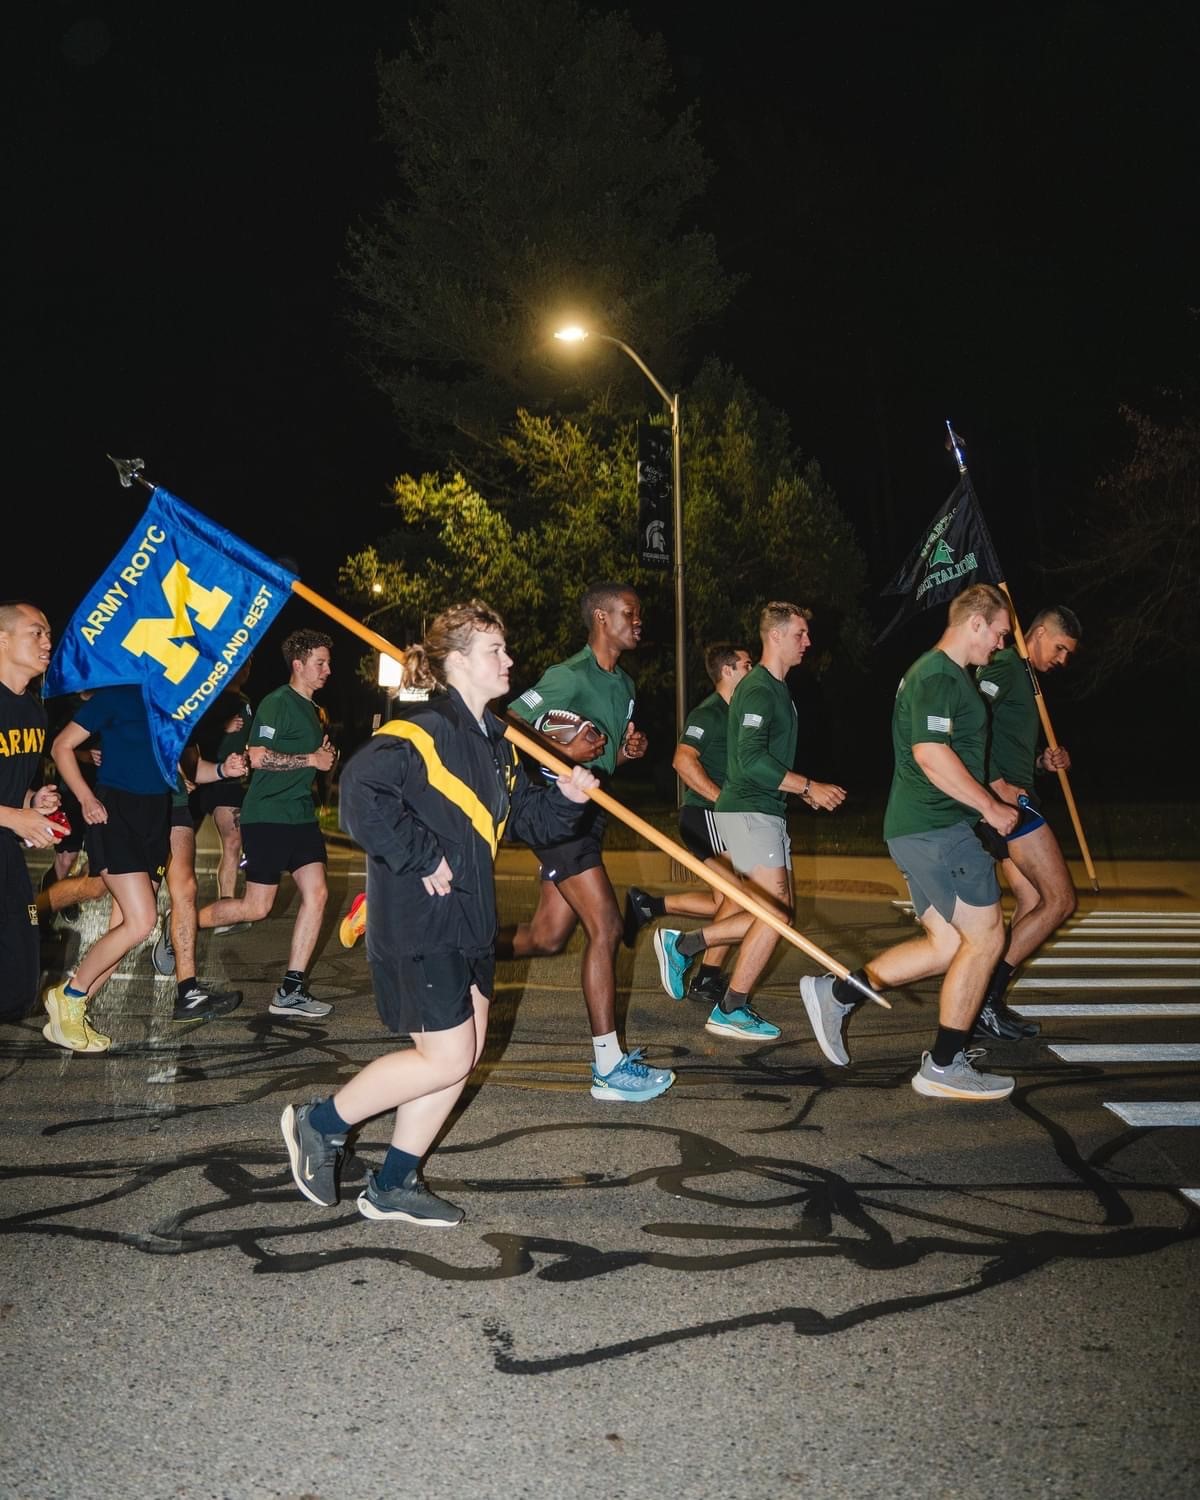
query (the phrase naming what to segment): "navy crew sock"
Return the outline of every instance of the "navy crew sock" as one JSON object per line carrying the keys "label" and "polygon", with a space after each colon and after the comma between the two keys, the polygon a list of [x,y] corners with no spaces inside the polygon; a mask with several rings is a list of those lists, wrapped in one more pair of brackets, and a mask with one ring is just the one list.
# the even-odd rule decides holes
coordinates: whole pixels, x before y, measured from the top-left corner
{"label": "navy crew sock", "polygon": [[409,1174],[419,1166],[420,1157],[389,1146],[385,1159],[375,1178],[376,1189],[385,1192],[402,1185]]}
{"label": "navy crew sock", "polygon": [[969,1030],[959,1030],[939,1025],[936,1038],[931,1051],[931,1057],[934,1064],[943,1068],[950,1065],[958,1053],[966,1049],[971,1034]]}
{"label": "navy crew sock", "polygon": [[[833,996],[840,1004],[860,1004],[864,999],[863,993],[854,987],[848,980],[836,979],[833,985]],[[850,977],[872,988],[865,970],[861,968],[854,971]]]}
{"label": "navy crew sock", "polygon": [[309,1115],[309,1123],[324,1136],[345,1136],[350,1128],[349,1124],[341,1118],[334,1104],[334,1096],[330,1096],[314,1106]]}
{"label": "navy crew sock", "polygon": [[1005,960],[1000,960],[993,971],[985,993],[984,1004],[995,1006],[1001,1004],[1009,982],[1015,970],[1013,965],[1008,964]]}
{"label": "navy crew sock", "polygon": [[304,971],[287,970],[280,987],[286,997],[297,993],[303,989],[304,983]]}

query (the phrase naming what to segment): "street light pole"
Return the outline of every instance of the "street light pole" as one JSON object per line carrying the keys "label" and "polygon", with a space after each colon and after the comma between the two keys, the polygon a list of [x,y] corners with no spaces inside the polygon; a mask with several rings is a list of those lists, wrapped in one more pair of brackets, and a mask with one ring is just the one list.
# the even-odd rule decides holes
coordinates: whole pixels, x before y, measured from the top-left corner
{"label": "street light pole", "polygon": [[[661,396],[671,414],[673,465],[673,524],[675,540],[675,553],[673,566],[675,646],[676,665],[675,678],[675,694],[676,742],[682,737],[687,711],[684,552],[682,486],[680,399],[678,392],[671,394],[634,350],[620,339],[605,334],[592,334],[576,325],[556,331],[554,337],[564,342],[579,342],[590,337],[612,344],[621,350],[635,363]],[[682,784],[677,780],[677,802],[682,798]]]}

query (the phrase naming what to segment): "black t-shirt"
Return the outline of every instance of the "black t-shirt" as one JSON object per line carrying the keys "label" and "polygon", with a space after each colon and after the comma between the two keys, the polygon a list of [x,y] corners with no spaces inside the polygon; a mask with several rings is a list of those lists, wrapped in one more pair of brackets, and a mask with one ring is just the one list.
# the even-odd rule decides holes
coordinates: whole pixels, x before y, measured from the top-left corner
{"label": "black t-shirt", "polygon": [[47,714],[39,696],[29,689],[18,695],[0,681],[0,805],[20,808],[24,803],[25,795],[39,774],[46,740]]}

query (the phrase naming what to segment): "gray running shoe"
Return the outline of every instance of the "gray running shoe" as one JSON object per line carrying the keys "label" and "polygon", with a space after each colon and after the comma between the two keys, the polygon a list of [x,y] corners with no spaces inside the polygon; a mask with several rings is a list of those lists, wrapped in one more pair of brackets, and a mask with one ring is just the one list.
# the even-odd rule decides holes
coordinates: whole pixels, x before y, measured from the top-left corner
{"label": "gray running shoe", "polygon": [[164,912],[161,922],[160,930],[152,951],[152,965],[157,973],[164,976],[171,976],[175,974],[175,955],[171,939],[170,925],[171,921],[171,911],[168,907]]}
{"label": "gray running shoe", "polygon": [[304,988],[288,994],[281,985],[275,993],[269,1006],[269,1014],[311,1019],[318,1019],[328,1016],[334,1007],[329,1003],[317,1001]]}
{"label": "gray running shoe", "polygon": [[215,936],[225,935],[249,929],[253,924],[248,921],[242,921],[233,923],[217,926],[212,929],[212,935]]}
{"label": "gray running shoe", "polygon": [[384,1191],[377,1187],[375,1173],[368,1170],[366,1177],[367,1186],[357,1199],[358,1211],[365,1217],[376,1220],[398,1219],[429,1227],[452,1227],[458,1225],[466,1215],[464,1210],[438,1197],[427,1188],[414,1168],[400,1186]]}
{"label": "gray running shoe", "polygon": [[930,1052],[923,1053],[920,1068],[911,1081],[912,1088],[920,1094],[929,1097],[950,1098],[976,1102],[983,1102],[1007,1098],[1013,1090],[1015,1081],[1011,1078],[979,1072],[973,1065],[975,1060],[984,1056],[984,1049],[977,1048],[958,1052],[950,1064],[944,1067],[934,1065]]}
{"label": "gray running shoe", "polygon": [[346,1139],[345,1135],[324,1135],[309,1123],[310,1112],[321,1099],[314,1099],[298,1108],[288,1105],[281,1115],[280,1126],[289,1156],[293,1178],[301,1193],[315,1203],[329,1208],[338,1202],[337,1168]]}
{"label": "gray running shoe", "polygon": [[800,992],[812,1030],[820,1048],[827,1059],[838,1066],[847,1066],[851,1061],[843,1039],[845,1020],[854,1008],[853,1004],[841,1004],[833,994],[834,976],[827,974],[818,977],[804,976],[800,982]]}

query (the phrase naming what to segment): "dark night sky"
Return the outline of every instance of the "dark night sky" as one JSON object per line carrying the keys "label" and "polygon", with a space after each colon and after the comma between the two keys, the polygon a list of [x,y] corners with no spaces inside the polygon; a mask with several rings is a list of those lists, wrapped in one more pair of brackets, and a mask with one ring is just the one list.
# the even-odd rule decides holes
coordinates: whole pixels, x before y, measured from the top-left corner
{"label": "dark night sky", "polygon": [[[1121,448],[1118,408],[1178,379],[1191,346],[1186,309],[1196,305],[1197,7],[1172,3],[793,4],[707,8],[667,0],[626,6],[638,27],[666,35],[681,102],[699,100],[703,141],[719,168],[699,219],[716,234],[725,265],[750,277],[728,317],[696,339],[695,358],[715,350],[792,416],[797,441],[823,463],[884,577],[952,483],[939,432],[947,415],[964,434],[998,546],[1018,585],[1036,590],[1035,567],[1066,548],[1095,476]],[[388,155],[375,139],[374,56],[404,44],[408,5],[69,5],[46,0],[11,60],[22,62],[9,141],[18,266],[9,283],[14,324],[10,496],[19,545],[4,556],[2,593],[35,592],[60,624],[136,515],[137,501],[116,485],[103,453],[142,454],[152,476],[269,552],[293,554],[312,585],[332,589],[337,561],[376,532],[389,477],[414,462],[381,399],[356,369],[335,275],[347,226],[388,191]]]}

